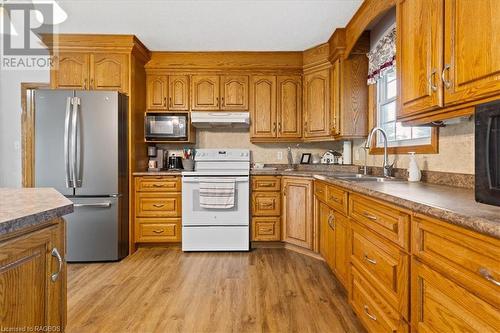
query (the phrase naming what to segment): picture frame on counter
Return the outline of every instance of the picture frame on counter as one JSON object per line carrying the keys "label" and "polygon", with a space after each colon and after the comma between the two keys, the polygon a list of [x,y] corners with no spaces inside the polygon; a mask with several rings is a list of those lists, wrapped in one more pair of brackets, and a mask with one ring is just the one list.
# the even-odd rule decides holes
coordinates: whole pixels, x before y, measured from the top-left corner
{"label": "picture frame on counter", "polygon": [[301,157],[300,165],[301,164],[310,164],[311,162],[312,154],[310,153],[303,153]]}

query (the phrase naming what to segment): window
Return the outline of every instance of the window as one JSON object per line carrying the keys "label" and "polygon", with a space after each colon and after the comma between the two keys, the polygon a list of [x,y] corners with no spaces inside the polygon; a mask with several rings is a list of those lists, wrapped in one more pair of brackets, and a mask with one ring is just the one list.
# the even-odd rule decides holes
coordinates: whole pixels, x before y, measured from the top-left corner
{"label": "window", "polygon": [[[377,82],[377,125],[385,130],[387,134],[388,142],[388,147],[396,147],[419,146],[430,145],[432,140],[432,127],[404,127],[401,123],[396,121],[396,110],[397,88],[396,74],[394,70],[389,70],[381,76]],[[377,135],[377,147],[383,147],[383,139],[381,135]]]}

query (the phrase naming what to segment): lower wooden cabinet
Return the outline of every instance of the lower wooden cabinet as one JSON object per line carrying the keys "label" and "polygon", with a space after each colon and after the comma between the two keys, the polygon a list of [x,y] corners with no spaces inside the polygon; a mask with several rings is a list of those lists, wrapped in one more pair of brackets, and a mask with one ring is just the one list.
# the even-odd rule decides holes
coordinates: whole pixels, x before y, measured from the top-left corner
{"label": "lower wooden cabinet", "polygon": [[327,205],[321,201],[317,200],[316,205],[319,228],[319,251],[320,255],[324,258],[329,267],[333,270],[335,269],[335,231],[332,222],[333,214],[333,210]]}
{"label": "lower wooden cabinet", "polygon": [[181,180],[180,176],[154,176],[137,176],[135,180],[135,212],[134,237],[136,243],[168,243],[181,241],[181,216],[182,207]]}
{"label": "lower wooden cabinet", "polygon": [[281,241],[281,176],[252,176],[251,182],[252,190],[251,202],[252,212],[252,216],[251,237],[252,241]]}
{"label": "lower wooden cabinet", "polygon": [[412,264],[412,324],[414,332],[498,332],[500,327],[500,313],[499,309],[481,299],[475,295],[475,291],[463,288],[441,274],[422,263],[417,259],[413,259]]}
{"label": "lower wooden cabinet", "polygon": [[0,242],[0,328],[5,329],[23,328],[27,331],[35,332],[37,327],[49,328],[53,331],[64,331],[66,319],[66,265],[64,261],[65,249],[65,233],[64,220],[60,217],[50,226],[15,238]]}
{"label": "lower wooden cabinet", "polygon": [[281,238],[281,232],[280,227],[281,221],[280,217],[252,217],[252,240],[257,241],[279,241]]}
{"label": "lower wooden cabinet", "polygon": [[295,177],[282,177],[283,199],[282,220],[283,226],[282,235],[283,241],[308,249],[313,250],[313,245],[314,241],[313,236],[313,180],[305,178]]}

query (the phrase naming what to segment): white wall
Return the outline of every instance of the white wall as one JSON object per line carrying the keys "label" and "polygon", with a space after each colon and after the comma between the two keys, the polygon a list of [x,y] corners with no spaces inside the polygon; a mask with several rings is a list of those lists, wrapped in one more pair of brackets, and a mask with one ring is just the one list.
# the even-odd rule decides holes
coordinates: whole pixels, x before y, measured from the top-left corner
{"label": "white wall", "polygon": [[49,82],[49,71],[34,71],[30,70],[14,71],[10,71],[0,70],[0,187],[20,187],[22,183],[21,144],[21,92],[20,90],[22,82]]}

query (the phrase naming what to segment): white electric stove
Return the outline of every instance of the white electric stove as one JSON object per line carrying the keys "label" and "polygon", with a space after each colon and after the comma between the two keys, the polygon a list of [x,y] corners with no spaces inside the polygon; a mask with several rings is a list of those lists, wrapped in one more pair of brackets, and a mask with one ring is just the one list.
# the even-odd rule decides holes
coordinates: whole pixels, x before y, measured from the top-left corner
{"label": "white electric stove", "polygon": [[[182,173],[182,251],[248,251],[250,246],[249,215],[249,193],[250,151],[242,149],[198,149],[195,155],[195,171],[186,171]],[[231,207],[219,208],[213,207],[207,208],[200,204],[200,185],[207,182],[234,183],[234,203]]]}

